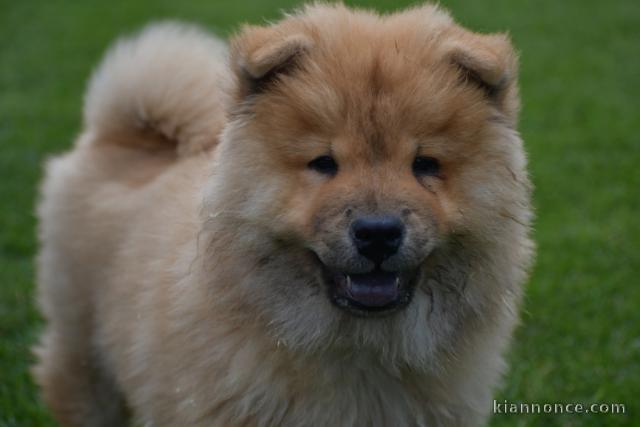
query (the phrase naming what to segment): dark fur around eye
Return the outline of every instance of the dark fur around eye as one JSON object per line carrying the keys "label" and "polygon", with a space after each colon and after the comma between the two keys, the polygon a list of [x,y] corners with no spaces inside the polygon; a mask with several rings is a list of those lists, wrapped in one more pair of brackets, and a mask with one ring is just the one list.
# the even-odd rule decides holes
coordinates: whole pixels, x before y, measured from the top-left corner
{"label": "dark fur around eye", "polygon": [[414,160],[412,167],[414,175],[418,177],[425,176],[439,176],[441,168],[440,163],[436,158],[424,156],[417,156]]}
{"label": "dark fur around eye", "polygon": [[326,175],[333,176],[337,174],[338,170],[338,165],[334,158],[328,155],[324,155],[316,158],[308,163],[308,167],[313,170],[319,173]]}

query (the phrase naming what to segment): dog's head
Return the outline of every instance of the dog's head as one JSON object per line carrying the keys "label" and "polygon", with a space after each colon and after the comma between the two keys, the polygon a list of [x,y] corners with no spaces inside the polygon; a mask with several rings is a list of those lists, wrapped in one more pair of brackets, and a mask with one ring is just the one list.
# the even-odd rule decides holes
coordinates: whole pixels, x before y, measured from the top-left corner
{"label": "dog's head", "polygon": [[384,17],[339,6],[312,6],[272,27],[247,27],[233,40],[231,59],[237,82],[235,100],[219,150],[207,212],[232,232],[236,255],[246,259],[245,296],[253,300],[280,339],[297,347],[315,348],[347,343],[371,347],[406,360],[427,359],[426,354],[452,339],[460,323],[510,299],[505,296],[520,281],[519,266],[527,256],[528,190],[524,156],[515,128],[518,105],[515,57],[504,35],[479,36],[455,25],[447,14],[431,6]]}

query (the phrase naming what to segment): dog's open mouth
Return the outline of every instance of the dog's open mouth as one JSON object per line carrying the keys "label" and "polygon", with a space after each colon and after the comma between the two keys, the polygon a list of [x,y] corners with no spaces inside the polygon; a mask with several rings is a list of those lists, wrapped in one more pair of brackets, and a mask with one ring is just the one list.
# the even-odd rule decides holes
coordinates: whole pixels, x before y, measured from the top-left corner
{"label": "dog's open mouth", "polygon": [[338,306],[358,315],[364,315],[387,314],[404,307],[411,301],[415,279],[415,274],[395,272],[386,272],[379,269],[368,273],[354,274],[334,273],[326,275],[331,300]]}

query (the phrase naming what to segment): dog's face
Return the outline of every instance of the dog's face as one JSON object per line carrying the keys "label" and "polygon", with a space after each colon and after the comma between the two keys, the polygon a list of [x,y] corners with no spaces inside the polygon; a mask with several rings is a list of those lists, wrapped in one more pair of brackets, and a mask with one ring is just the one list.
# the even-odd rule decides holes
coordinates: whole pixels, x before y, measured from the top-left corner
{"label": "dog's face", "polygon": [[[323,7],[308,9],[304,18],[292,17],[275,27],[246,29],[234,42],[232,60],[236,67],[238,85],[237,100],[219,152],[215,210],[227,210],[257,238],[249,240],[262,261],[255,269],[256,297],[278,329],[279,338],[310,346],[338,342],[348,336],[364,345],[379,346],[406,353],[453,330],[466,309],[483,301],[456,301],[466,280],[480,251],[478,241],[499,239],[505,229],[503,215],[515,215],[510,209],[518,203],[527,204],[526,177],[520,142],[513,129],[517,107],[514,58],[504,37],[473,35],[454,25],[446,15],[429,7],[382,19],[369,14]],[[442,301],[435,307],[434,295]]]}

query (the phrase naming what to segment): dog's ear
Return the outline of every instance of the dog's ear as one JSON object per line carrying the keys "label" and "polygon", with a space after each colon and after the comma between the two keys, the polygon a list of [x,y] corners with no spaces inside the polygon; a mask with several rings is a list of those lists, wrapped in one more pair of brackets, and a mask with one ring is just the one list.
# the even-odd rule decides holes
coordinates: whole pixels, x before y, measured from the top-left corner
{"label": "dog's ear", "polygon": [[263,92],[281,75],[291,72],[296,66],[301,57],[312,47],[312,40],[303,33],[293,32],[285,32],[276,28],[245,26],[239,35],[232,40],[231,47],[231,61],[239,81],[240,96],[242,97]]}
{"label": "dog's ear", "polygon": [[518,109],[517,78],[517,58],[507,36],[502,34],[488,35],[482,35],[470,33],[465,33],[464,35],[446,43],[446,57],[451,64],[459,69],[461,78],[465,84],[471,84],[483,90],[488,99],[510,116],[515,117]]}

